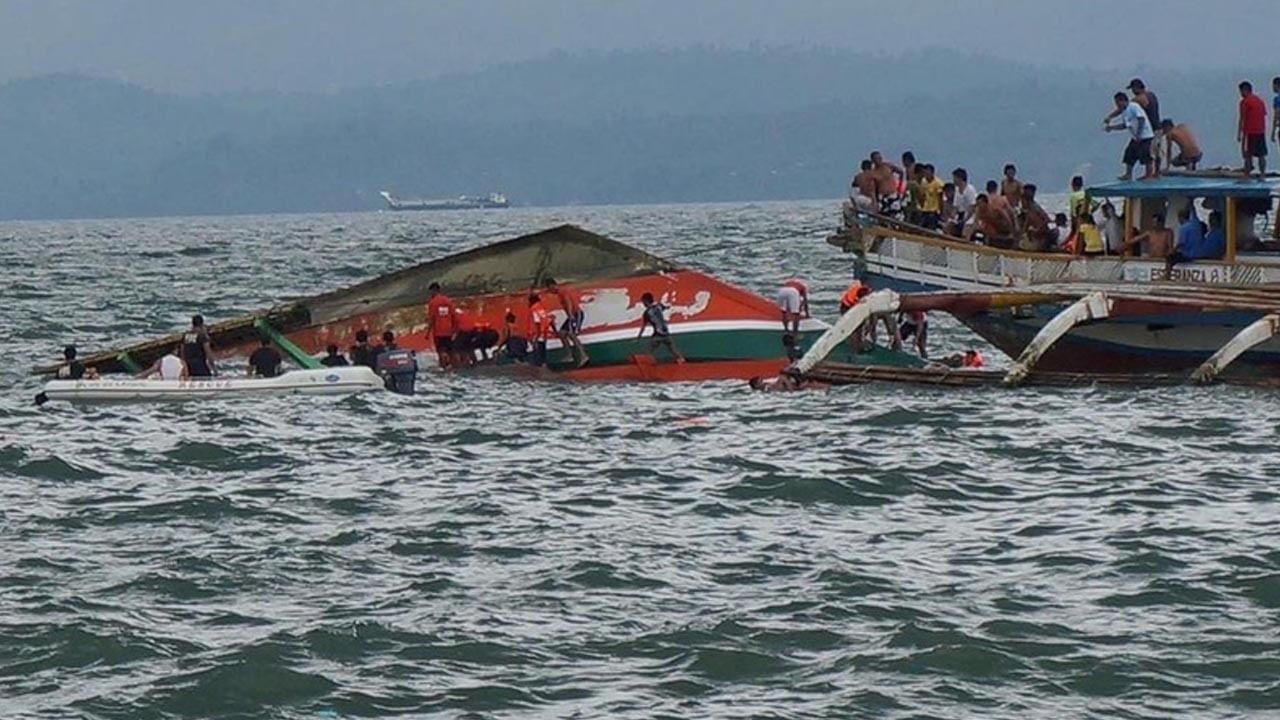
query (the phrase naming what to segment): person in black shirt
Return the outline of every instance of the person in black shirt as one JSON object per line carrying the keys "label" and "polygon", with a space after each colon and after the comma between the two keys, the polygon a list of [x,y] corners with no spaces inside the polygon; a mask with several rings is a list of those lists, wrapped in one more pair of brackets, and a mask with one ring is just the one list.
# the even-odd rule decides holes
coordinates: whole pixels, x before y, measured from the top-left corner
{"label": "person in black shirt", "polygon": [[358,366],[362,365],[372,369],[375,365],[376,355],[375,349],[368,344],[368,332],[362,329],[356,332],[356,344],[351,347],[349,353],[351,364]]}
{"label": "person in black shirt", "polygon": [[84,379],[95,379],[99,376],[94,368],[87,368],[77,358],[77,351],[74,345],[69,345],[64,348],[64,357],[66,364],[59,368],[56,374],[57,379],[79,380]]}
{"label": "person in black shirt", "polygon": [[349,365],[347,359],[339,353],[337,344],[329,344],[326,349],[328,354],[320,360],[321,365],[328,367],[343,367]]}
{"label": "person in black shirt", "polygon": [[272,378],[280,374],[280,368],[283,358],[277,350],[270,346],[270,340],[262,337],[260,346],[251,354],[248,361],[248,373],[251,377],[255,375],[265,378]]}
{"label": "person in black shirt", "polygon": [[190,377],[208,377],[216,374],[212,361],[211,339],[201,315],[193,315],[191,328],[182,337],[182,349],[180,357],[186,365]]}

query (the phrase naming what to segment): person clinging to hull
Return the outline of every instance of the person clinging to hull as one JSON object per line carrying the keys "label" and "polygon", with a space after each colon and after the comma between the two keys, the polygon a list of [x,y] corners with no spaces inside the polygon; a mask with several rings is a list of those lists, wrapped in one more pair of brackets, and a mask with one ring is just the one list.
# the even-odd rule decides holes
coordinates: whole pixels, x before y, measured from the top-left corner
{"label": "person clinging to hull", "polygon": [[528,358],[529,364],[536,366],[543,366],[547,364],[548,358],[548,340],[557,336],[553,317],[546,309],[539,294],[533,293],[528,297],[529,309],[529,337],[533,346]]}
{"label": "person clinging to hull", "polygon": [[646,327],[653,327],[653,333],[650,345],[650,352],[654,351],[661,346],[665,346],[673,356],[676,363],[684,363],[685,359],[674,343],[665,316],[665,306],[655,300],[651,293],[646,292],[642,296],[641,300],[644,307],[638,338],[643,338]]}
{"label": "person clinging to hull", "polygon": [[203,316],[198,314],[192,317],[191,326],[184,334],[180,346],[180,359],[184,362],[188,377],[210,377],[216,374],[216,368],[212,360],[211,338],[205,325]]}
{"label": "person clinging to hull", "polygon": [[566,316],[558,331],[558,337],[565,346],[570,348],[575,358],[577,367],[584,367],[589,361],[585,348],[579,338],[583,328],[585,316],[577,293],[558,284],[554,278],[547,278],[544,283],[547,292],[556,296]]}

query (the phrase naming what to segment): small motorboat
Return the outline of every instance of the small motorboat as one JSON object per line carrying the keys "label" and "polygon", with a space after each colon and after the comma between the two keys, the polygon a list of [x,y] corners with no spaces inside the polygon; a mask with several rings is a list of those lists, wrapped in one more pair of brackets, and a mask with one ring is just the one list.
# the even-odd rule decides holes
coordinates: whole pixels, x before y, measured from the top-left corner
{"label": "small motorboat", "polygon": [[179,401],[288,395],[341,395],[385,389],[384,380],[371,369],[363,366],[292,370],[273,378],[237,377],[220,377],[173,380],[104,377],[92,379],[50,381],[36,398],[37,405],[50,401],[89,402]]}

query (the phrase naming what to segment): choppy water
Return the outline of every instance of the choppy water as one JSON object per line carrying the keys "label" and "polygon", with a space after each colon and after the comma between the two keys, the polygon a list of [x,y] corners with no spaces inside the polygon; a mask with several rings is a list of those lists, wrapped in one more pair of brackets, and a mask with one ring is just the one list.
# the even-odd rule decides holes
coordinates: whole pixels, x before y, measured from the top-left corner
{"label": "choppy water", "polygon": [[[846,259],[821,241],[834,216],[831,205],[802,203],[426,214],[381,214],[0,224],[0,341],[8,351],[0,370],[0,716],[7,718],[663,717],[882,718],[1131,718],[1268,716],[1280,711],[1280,569],[1276,395],[1243,389],[942,390],[876,386],[787,395],[753,395],[734,383],[663,386],[575,386],[431,376],[420,395],[104,408],[30,407],[37,384],[24,371],[73,339],[88,347],[180,328],[193,311],[219,318],[556,222],[572,221],[766,292],[791,272],[811,279],[831,306],[849,273]],[[935,349],[960,345],[960,331],[937,322]]]}

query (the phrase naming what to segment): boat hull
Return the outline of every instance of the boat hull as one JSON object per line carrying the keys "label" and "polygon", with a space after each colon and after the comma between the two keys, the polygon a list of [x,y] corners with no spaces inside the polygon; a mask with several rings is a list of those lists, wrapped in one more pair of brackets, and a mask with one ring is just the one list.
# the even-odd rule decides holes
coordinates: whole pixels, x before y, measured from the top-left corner
{"label": "boat hull", "polygon": [[221,377],[178,380],[104,378],[77,380],[53,380],[46,384],[43,393],[45,400],[90,403],[239,399],[275,396],[308,396],[345,395],[383,389],[383,380],[368,367],[344,367],[316,370],[300,370],[287,372],[275,378]]}

